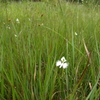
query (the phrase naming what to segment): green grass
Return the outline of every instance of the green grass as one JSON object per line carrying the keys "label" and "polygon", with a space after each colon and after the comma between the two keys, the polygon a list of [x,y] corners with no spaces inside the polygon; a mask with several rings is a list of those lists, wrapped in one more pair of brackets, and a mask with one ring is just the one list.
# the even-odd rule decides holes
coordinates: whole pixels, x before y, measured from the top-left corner
{"label": "green grass", "polygon": [[[100,11],[99,13],[100,7],[98,6],[80,4],[82,5],[72,4],[63,2],[60,4],[57,2],[54,3],[50,2],[23,2],[19,3],[14,2],[10,3],[1,3],[0,6],[0,65],[0,100],[99,100],[100,96],[100,37]],[[63,69],[56,66],[56,61],[60,59],[64,55],[69,65],[67,69]],[[15,20],[19,19],[20,24]],[[79,35],[75,35],[75,31],[77,34]]]}

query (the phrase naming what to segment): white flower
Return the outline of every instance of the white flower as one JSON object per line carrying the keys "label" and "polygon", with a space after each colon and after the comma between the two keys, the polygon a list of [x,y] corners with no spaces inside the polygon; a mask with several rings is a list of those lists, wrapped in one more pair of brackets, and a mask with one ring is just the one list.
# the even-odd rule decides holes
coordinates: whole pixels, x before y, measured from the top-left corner
{"label": "white flower", "polygon": [[61,67],[65,69],[66,68],[68,67],[68,63],[65,63],[66,61],[65,57],[62,57],[60,61],[59,59],[56,63],[56,66],[59,66],[60,69]]}
{"label": "white flower", "polygon": [[16,20],[17,21],[19,21],[18,17]]}
{"label": "white flower", "polygon": [[75,35],[79,35],[76,33],[75,31]]}
{"label": "white flower", "polygon": [[16,34],[13,36],[18,37]]}
{"label": "white flower", "polygon": [[18,17],[16,20],[17,23],[20,23]]}

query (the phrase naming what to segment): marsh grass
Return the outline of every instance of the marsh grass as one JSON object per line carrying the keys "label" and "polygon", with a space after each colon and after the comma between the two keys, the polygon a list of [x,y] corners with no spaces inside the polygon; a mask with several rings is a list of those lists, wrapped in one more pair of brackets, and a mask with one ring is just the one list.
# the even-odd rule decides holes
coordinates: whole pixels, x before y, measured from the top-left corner
{"label": "marsh grass", "polygon": [[[0,45],[1,43],[0,50],[0,99],[3,100],[86,100],[99,100],[100,96],[100,43],[99,45],[100,39],[100,34],[99,36],[100,28],[100,14],[99,10],[100,10],[99,6],[83,5],[73,4],[62,2],[61,4],[57,3],[37,2],[38,3],[28,2],[21,2],[17,3],[13,2],[11,3],[4,3],[0,4]],[[56,61],[62,57],[64,55],[69,64],[68,69],[61,69],[58,67],[56,67]],[[19,18],[19,23],[15,20]],[[87,61],[91,58],[91,62]],[[75,35],[75,31],[77,34],[79,35]],[[90,53],[89,58],[88,53]]]}

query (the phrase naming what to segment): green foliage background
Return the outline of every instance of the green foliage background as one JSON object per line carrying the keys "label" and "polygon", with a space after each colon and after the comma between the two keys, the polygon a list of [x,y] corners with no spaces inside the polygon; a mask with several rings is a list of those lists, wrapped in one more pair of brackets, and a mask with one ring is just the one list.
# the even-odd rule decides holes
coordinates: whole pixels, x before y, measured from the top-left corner
{"label": "green foliage background", "polygon": [[72,2],[85,3],[90,3],[94,4],[92,3],[99,4],[100,4],[100,0],[0,0],[2,2],[6,2],[17,1],[15,2],[23,1],[27,1],[40,2],[59,2],[57,1],[61,2],[65,1],[68,2]]}
{"label": "green foliage background", "polygon": [[[0,100],[61,100],[99,100],[100,96],[100,86],[99,82],[100,76],[100,7],[96,5],[90,5],[75,3],[64,2],[61,0],[55,0],[52,2],[45,0],[45,2],[16,2],[0,3],[0,62]],[[69,64],[68,69],[63,69],[56,66],[56,61],[59,60],[63,56],[65,56]],[[92,61],[88,62],[88,58],[85,46],[86,46],[90,54],[89,57]],[[20,23],[17,22],[16,19],[19,19]],[[74,35],[76,31],[78,35]],[[84,71],[85,67],[86,69],[85,73]],[[83,75],[85,77],[80,77]]]}

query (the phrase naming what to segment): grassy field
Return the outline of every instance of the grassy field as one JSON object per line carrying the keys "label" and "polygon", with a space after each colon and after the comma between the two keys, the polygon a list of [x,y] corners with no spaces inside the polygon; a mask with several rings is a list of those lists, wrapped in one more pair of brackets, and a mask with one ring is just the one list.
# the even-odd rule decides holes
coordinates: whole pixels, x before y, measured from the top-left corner
{"label": "grassy field", "polygon": [[[58,2],[20,2],[16,3],[15,1],[11,3],[0,3],[0,100],[100,100],[100,41],[100,6],[89,5],[81,4],[72,4],[67,2],[63,2],[59,4]],[[56,62],[64,56],[69,64],[66,69],[60,68],[56,66]]]}

